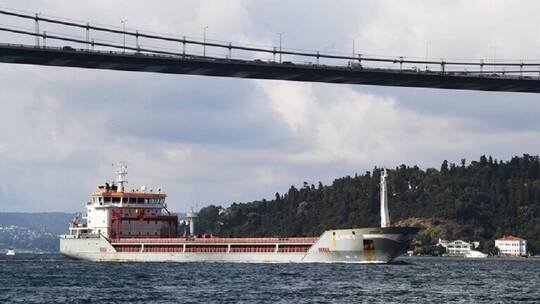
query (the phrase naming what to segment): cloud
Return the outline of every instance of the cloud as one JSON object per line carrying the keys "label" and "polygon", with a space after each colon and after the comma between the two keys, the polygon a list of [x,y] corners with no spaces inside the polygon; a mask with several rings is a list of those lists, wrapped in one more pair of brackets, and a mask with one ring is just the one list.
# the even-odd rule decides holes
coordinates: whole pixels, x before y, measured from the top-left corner
{"label": "cloud", "polygon": [[[516,149],[505,149],[520,155],[520,142],[527,142],[540,139],[540,130],[517,130],[496,128],[497,123],[465,116],[444,116],[418,112],[402,106],[394,97],[360,93],[348,87],[259,81],[258,83],[266,93],[274,109],[282,115],[295,137],[293,141],[302,143],[302,148],[296,153],[288,154],[288,160],[292,163],[305,163],[315,166],[343,162],[350,164],[353,168],[368,167],[373,164],[394,166],[403,163],[415,164],[421,162],[434,166],[445,157],[453,158],[470,156],[475,157],[482,153],[491,154],[500,149],[494,147],[516,147]],[[534,149],[535,143],[528,147]],[[507,151],[504,156],[509,156]]]}
{"label": "cloud", "polygon": [[[539,154],[540,124],[535,116],[540,107],[535,94],[492,93],[246,80],[206,77],[56,68],[2,64],[0,80],[3,84],[0,117],[0,206],[1,211],[73,211],[81,209],[89,194],[99,184],[113,178],[111,164],[120,160],[129,163],[129,188],[145,184],[154,188],[160,187],[168,193],[170,210],[187,210],[190,206],[269,198],[276,192],[284,192],[292,184],[328,182],[337,177],[367,170],[380,165],[391,167],[404,163],[423,167],[438,166],[443,159],[458,162],[461,158],[474,159],[485,153],[503,159],[522,153]],[[357,51],[368,54],[425,57],[427,42],[429,57],[478,58],[535,58],[540,41],[536,34],[540,24],[533,15],[540,5],[536,2],[482,1],[408,1],[405,7],[401,1],[342,1],[339,6],[329,1],[298,1],[287,3],[267,1],[164,1],[150,7],[146,1],[80,1],[75,5],[66,5],[64,1],[4,1],[2,6],[121,27],[120,20],[127,19],[128,28],[202,38],[202,26],[208,26],[208,38],[254,45],[277,46],[279,32],[283,32],[283,46],[289,48],[349,53],[354,39]],[[162,47],[180,50],[180,44],[157,44]],[[118,37],[91,33],[96,37],[120,41]],[[0,33],[1,42],[9,42],[15,37]],[[154,45],[156,41],[142,40],[142,45]],[[20,25],[33,29],[32,21]],[[193,47],[187,51],[202,52],[200,48]],[[72,31],[73,35],[84,36],[84,32]],[[20,43],[34,43],[29,37]],[[283,60],[306,60],[287,57]]]}

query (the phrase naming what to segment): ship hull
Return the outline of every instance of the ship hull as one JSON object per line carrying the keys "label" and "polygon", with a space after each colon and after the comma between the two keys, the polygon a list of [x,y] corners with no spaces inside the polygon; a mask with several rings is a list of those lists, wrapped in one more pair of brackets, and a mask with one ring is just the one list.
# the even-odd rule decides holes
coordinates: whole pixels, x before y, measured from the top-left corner
{"label": "ship hull", "polygon": [[[268,241],[261,242],[241,243],[252,246],[275,246],[276,250],[272,252],[185,252],[187,246],[197,246],[198,242],[204,241],[205,248],[229,246],[234,246],[238,245],[238,239],[227,244],[227,239],[217,239],[220,241],[212,244],[212,240],[181,240],[164,243],[158,243],[164,248],[162,252],[146,252],[154,243],[161,240],[148,240],[144,241],[132,240],[122,242],[121,240],[110,240],[102,236],[98,237],[77,238],[66,236],[60,236],[60,252],[69,258],[105,262],[228,262],[251,263],[388,263],[405,252],[411,241],[419,230],[415,227],[392,228],[366,228],[331,230],[325,231],[320,237],[315,239],[309,244],[297,244],[308,249],[301,252],[280,252],[280,247],[293,246],[295,244],[278,242],[273,243]],[[127,243],[137,252],[124,252],[118,249]],[[166,246],[182,248],[184,252],[169,252]]]}

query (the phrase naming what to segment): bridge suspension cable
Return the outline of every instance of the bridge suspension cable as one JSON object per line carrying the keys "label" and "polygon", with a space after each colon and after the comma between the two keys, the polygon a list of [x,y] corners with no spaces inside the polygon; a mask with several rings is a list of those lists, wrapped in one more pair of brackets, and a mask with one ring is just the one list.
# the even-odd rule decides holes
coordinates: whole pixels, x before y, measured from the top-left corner
{"label": "bridge suspension cable", "polygon": [[[91,25],[90,23],[80,23],[45,17],[38,14],[34,15],[9,11],[4,9],[0,9],[0,14],[32,20],[80,28],[87,30],[87,36],[86,40],[75,39],[58,36],[47,35],[46,38],[56,39],[84,44],[88,45],[92,44],[101,46],[151,52],[162,54],[175,55],[183,55],[178,53],[139,48],[139,38],[145,38],[171,42],[178,42],[185,46],[186,44],[199,45],[205,47],[213,47],[225,49],[229,51],[234,50],[238,50],[265,53],[276,55],[288,55],[315,58],[318,62],[320,58],[347,60],[360,63],[363,62],[378,62],[396,64],[400,64],[400,68],[403,64],[420,64],[424,65],[440,66],[443,72],[447,66],[477,66],[482,68],[487,66],[496,67],[540,67],[540,62],[511,62],[507,61],[503,62],[487,61],[482,60],[478,61],[459,61],[433,60],[412,60],[402,56],[395,58],[371,57],[360,54],[357,56],[328,54],[317,52],[304,52],[272,48],[272,49],[238,45],[230,43],[219,43],[189,39],[185,37],[179,38],[150,34],[138,31],[133,31],[102,26]],[[124,35],[135,37],[137,42],[137,47],[129,47],[122,45],[115,45],[104,43],[99,43],[90,41],[88,32],[91,30]],[[0,30],[5,31],[22,34],[33,35],[36,37],[44,36],[39,33],[33,33],[15,30],[3,27]],[[481,71],[477,73],[494,73],[494,71]],[[505,73],[514,73],[509,71],[505,71]],[[186,53],[184,48],[182,53]],[[527,70],[526,72],[536,72]]]}
{"label": "bridge suspension cable", "polygon": [[[277,48],[268,48],[242,45],[197,39],[130,30],[125,30],[125,20],[121,28],[105,25],[93,25],[89,23],[0,8],[0,15],[20,18],[34,22],[33,28],[20,26],[20,22],[0,26],[0,32],[12,33],[18,43],[0,43],[0,62],[4,63],[114,70],[259,79],[275,79],[279,80],[411,87],[540,93],[540,61],[526,61],[444,60],[420,60],[403,56],[392,57],[358,54],[336,54]],[[22,35],[35,38],[35,43],[20,44]],[[317,63],[298,61],[296,56],[313,58]],[[224,52],[207,53],[206,47],[219,48]],[[201,53],[193,48],[186,49],[186,45],[204,46]],[[276,61],[276,57],[282,58],[286,54],[295,61]],[[141,46],[141,38],[152,40],[154,45],[146,44]],[[252,55],[256,52],[270,54],[273,60],[263,58],[268,56]],[[135,37],[134,43],[126,44],[125,36]],[[76,34],[70,27],[84,30],[84,35]],[[49,40],[70,42],[65,44],[49,43]],[[416,65],[425,65],[426,69],[419,69]],[[247,57],[241,51],[251,52]],[[233,58],[232,50],[238,51]],[[85,45],[75,48],[71,45]],[[338,60],[348,60],[346,64]],[[109,36],[116,36],[111,41]]]}

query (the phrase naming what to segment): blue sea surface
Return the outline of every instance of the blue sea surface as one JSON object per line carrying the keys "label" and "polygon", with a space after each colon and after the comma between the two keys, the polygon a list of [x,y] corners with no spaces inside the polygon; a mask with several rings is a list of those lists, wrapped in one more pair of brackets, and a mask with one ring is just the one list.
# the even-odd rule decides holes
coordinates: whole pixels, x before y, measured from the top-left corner
{"label": "blue sea surface", "polygon": [[513,259],[493,258],[483,259],[415,257],[398,259],[396,263],[387,265],[341,264],[242,264],[220,263],[100,263],[72,260],[57,254],[45,255],[19,254],[12,257],[0,255],[0,303],[296,303],[501,303],[540,303],[540,259]]}

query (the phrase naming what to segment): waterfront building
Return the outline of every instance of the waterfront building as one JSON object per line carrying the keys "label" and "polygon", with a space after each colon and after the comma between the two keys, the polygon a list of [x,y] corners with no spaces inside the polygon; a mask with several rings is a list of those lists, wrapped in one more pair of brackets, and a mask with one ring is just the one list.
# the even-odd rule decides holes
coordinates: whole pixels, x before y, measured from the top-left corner
{"label": "waterfront building", "polygon": [[471,243],[460,240],[450,241],[439,239],[438,245],[442,246],[442,247],[446,248],[446,254],[450,256],[465,256],[469,254],[470,254],[471,250],[477,247],[478,246],[474,246],[479,242],[475,242]]}
{"label": "waterfront building", "polygon": [[527,240],[514,236],[505,236],[502,238],[495,240],[495,247],[499,249],[499,254],[506,256],[522,256],[526,255],[527,251]]}

